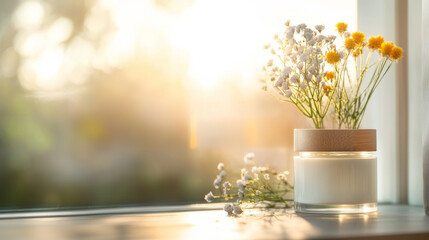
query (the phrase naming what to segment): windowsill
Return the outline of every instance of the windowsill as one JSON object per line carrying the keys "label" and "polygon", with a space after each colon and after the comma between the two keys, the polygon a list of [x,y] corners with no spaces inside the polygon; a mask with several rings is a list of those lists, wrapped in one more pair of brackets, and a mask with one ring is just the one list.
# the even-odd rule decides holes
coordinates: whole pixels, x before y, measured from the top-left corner
{"label": "windowsill", "polygon": [[125,238],[198,239],[208,238],[221,239],[238,239],[319,238],[357,238],[366,238],[376,239],[380,238],[401,239],[409,238],[416,239],[429,239],[429,217],[425,216],[423,208],[403,205],[380,205],[378,213],[368,214],[342,215],[324,215],[296,214],[291,210],[278,209],[271,211],[261,211],[257,209],[248,209],[242,217],[227,217],[225,211],[218,209],[224,205],[216,204],[202,204],[198,205],[155,207],[139,207],[87,210],[21,213],[6,213],[0,214],[0,239],[24,239],[30,236],[34,239],[67,239],[74,236],[78,238],[98,238],[102,239]]}

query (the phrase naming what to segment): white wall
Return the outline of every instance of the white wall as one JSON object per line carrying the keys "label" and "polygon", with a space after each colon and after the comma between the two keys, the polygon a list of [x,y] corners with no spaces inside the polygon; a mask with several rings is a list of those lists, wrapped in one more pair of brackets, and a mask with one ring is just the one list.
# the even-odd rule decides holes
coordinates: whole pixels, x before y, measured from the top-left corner
{"label": "white wall", "polygon": [[[407,203],[414,205],[423,205],[423,146],[422,141],[423,133],[428,134],[429,130],[428,126],[424,126],[429,122],[429,97],[423,98],[429,89],[427,81],[422,80],[429,78],[429,70],[423,74],[423,69],[429,69],[429,62],[422,62],[424,56],[429,57],[429,47],[423,47],[422,42],[429,42],[429,32],[425,38],[423,29],[429,28],[429,17],[422,13],[426,7],[426,15],[429,15],[429,3],[421,0],[358,0],[358,29],[370,36],[379,34],[384,37],[386,41],[392,41],[404,48],[404,56],[386,76],[374,95],[362,127],[371,128],[376,128],[378,132],[378,202]],[[424,120],[422,112],[427,112]],[[425,144],[429,148],[429,140]],[[424,63],[427,68],[422,68]],[[427,157],[429,161],[429,149]],[[427,140],[429,135],[425,135]],[[429,172],[429,162],[427,167]]]}
{"label": "white wall", "polygon": [[[392,66],[390,70],[386,75],[371,99],[361,128],[373,128],[377,129],[378,182],[378,202],[399,202],[399,192],[398,183],[399,175],[398,171],[397,134],[397,114],[396,101],[397,97],[396,90],[396,66]],[[358,30],[366,34],[366,36],[374,36],[379,35],[383,36],[385,40],[395,42],[396,31],[395,26],[395,1],[387,0],[358,0]]]}
{"label": "white wall", "polygon": [[409,127],[408,158],[409,162],[408,167],[408,200],[411,205],[423,205],[423,179],[422,162],[423,158],[422,149],[422,122],[423,97],[422,54],[422,0],[410,0],[408,3],[408,83],[408,108],[409,112],[408,119]]}

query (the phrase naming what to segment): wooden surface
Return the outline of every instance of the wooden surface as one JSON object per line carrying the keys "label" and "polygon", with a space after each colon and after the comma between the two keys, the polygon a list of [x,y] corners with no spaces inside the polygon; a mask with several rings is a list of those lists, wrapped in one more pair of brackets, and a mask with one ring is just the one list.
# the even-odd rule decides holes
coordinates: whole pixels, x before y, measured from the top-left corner
{"label": "wooden surface", "polygon": [[376,129],[358,129],[354,130],[348,129],[294,129],[294,152],[315,152],[338,151],[377,151],[376,136]]}
{"label": "wooden surface", "polygon": [[263,211],[255,209],[246,210],[244,215],[240,217],[230,217],[222,210],[201,210],[206,208],[217,209],[223,205],[208,204],[206,205],[194,205],[178,207],[176,212],[176,207],[132,208],[97,210],[93,212],[77,211],[79,216],[66,217],[67,211],[50,212],[51,218],[48,211],[37,217],[36,212],[26,217],[24,212],[14,218],[13,214],[8,214],[6,219],[0,220],[0,239],[143,239],[256,239],[303,239],[307,238],[316,239],[339,239],[343,238],[352,239],[398,239],[429,239],[429,217],[425,216],[423,207],[417,207],[390,205],[380,206],[378,213],[372,214],[350,215],[322,215],[296,214],[291,210],[278,209],[271,211]]}

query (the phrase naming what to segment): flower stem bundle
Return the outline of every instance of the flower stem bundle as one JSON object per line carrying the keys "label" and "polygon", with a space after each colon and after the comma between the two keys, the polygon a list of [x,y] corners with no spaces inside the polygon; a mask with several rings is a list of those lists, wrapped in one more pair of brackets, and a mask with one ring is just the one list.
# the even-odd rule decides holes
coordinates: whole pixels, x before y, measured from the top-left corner
{"label": "flower stem bundle", "polygon": [[[394,62],[402,57],[403,50],[390,42],[385,42],[381,36],[371,37],[366,41],[364,34],[360,32],[348,33],[346,24],[341,22],[336,25],[339,38],[334,35],[327,35],[321,34],[325,27],[321,25],[316,25],[313,30],[303,23],[293,27],[288,20],[286,24],[286,30],[283,37],[275,35],[273,43],[263,47],[269,50],[274,57],[263,68],[266,74],[267,83],[263,89],[281,101],[289,102],[295,105],[300,112],[313,121],[314,127],[321,130],[325,127],[324,120],[328,113],[332,113],[335,117],[338,128],[357,129],[360,125],[368,103],[375,90]],[[379,59],[370,59],[377,54]],[[337,44],[336,40],[340,40],[341,44]]]}

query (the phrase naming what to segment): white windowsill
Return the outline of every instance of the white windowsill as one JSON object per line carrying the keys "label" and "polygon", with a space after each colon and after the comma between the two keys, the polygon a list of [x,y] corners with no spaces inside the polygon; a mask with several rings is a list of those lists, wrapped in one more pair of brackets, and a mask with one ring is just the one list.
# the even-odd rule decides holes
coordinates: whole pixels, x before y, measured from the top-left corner
{"label": "white windowsill", "polygon": [[220,209],[224,204],[194,204],[196,205],[176,206],[138,207],[64,211],[58,211],[23,213],[6,213],[0,214],[0,239],[24,239],[30,236],[34,239],[67,239],[71,238],[100,239],[154,238],[171,239],[280,239],[287,239],[306,238],[319,239],[334,238],[338,239],[363,238],[380,239],[388,237],[392,239],[429,239],[429,217],[425,216],[423,208],[403,205],[381,205],[377,214],[334,215],[324,215],[296,214],[291,210],[278,209],[273,211],[263,211],[256,209],[247,209],[245,215],[240,217],[228,217],[224,211]]}

